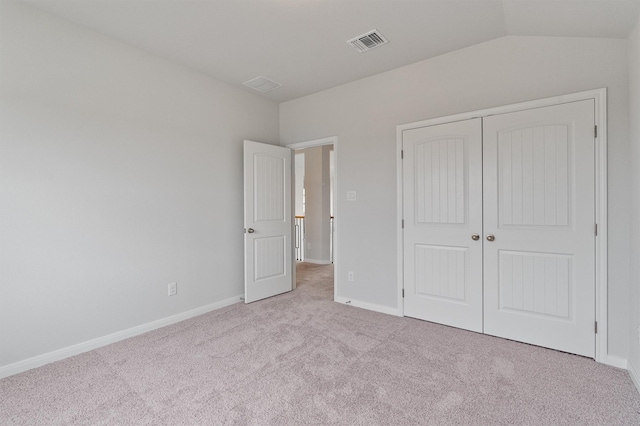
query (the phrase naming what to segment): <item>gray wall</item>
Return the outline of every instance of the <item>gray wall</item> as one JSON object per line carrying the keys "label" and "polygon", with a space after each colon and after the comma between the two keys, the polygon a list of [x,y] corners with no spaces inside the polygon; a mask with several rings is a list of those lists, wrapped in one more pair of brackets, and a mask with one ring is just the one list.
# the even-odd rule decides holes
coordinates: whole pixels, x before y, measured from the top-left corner
{"label": "gray wall", "polygon": [[[332,136],[338,136],[340,152],[337,174],[339,179],[336,197],[341,200],[337,264],[338,296],[384,308],[398,308],[397,298],[396,171],[396,125],[441,116],[604,87],[608,88],[609,136],[609,308],[610,354],[626,359],[628,351],[629,312],[630,182],[628,116],[627,41],[606,39],[528,37],[504,37],[288,102],[280,104],[280,125],[281,143],[286,144]],[[347,190],[357,190],[357,202],[344,202]],[[347,271],[355,271],[356,282],[347,282]]]}
{"label": "gray wall", "polygon": [[330,263],[331,259],[330,244],[330,156],[331,146],[326,145],[304,149],[305,157],[305,180],[304,184],[305,190],[305,261],[321,263]]}
{"label": "gray wall", "polygon": [[635,372],[636,378],[640,380],[640,18],[629,38],[628,54],[629,64],[630,106],[629,113],[632,172],[631,177],[632,181],[631,248],[631,287],[630,308],[631,314],[629,330],[630,334],[629,365]]}
{"label": "gray wall", "polygon": [[305,168],[305,155],[302,150],[300,150],[295,152],[295,188],[294,192],[295,212],[295,216],[304,216],[303,199],[304,180]]}
{"label": "gray wall", "polygon": [[[257,96],[229,86],[116,41],[20,4],[1,2],[0,33],[0,367],[78,343],[237,296],[243,293],[242,184],[242,140],[247,139],[278,143],[278,106]],[[167,283],[178,281],[178,296],[167,297]]]}

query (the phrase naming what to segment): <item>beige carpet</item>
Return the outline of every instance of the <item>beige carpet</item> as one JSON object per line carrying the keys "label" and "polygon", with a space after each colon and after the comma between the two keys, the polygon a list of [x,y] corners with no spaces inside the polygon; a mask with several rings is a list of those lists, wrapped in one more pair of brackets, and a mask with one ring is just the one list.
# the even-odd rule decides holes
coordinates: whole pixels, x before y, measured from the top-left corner
{"label": "beige carpet", "polygon": [[625,371],[601,365],[593,360],[407,318],[399,318],[333,303],[332,266],[299,265],[298,290],[250,305],[239,304],[0,381],[0,425],[213,425],[218,424],[293,425],[316,424],[380,425],[640,425],[640,398]]}

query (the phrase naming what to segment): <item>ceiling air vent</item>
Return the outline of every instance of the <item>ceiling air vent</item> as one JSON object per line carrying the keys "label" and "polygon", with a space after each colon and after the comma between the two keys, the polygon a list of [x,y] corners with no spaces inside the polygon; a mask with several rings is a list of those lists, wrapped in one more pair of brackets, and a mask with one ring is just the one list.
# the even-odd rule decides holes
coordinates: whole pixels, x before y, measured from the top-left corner
{"label": "ceiling air vent", "polygon": [[388,40],[383,36],[376,30],[371,31],[347,41],[347,42],[359,52],[361,53],[372,49],[384,44],[388,43]]}
{"label": "ceiling air vent", "polygon": [[257,77],[242,83],[245,85],[260,92],[265,93],[276,89],[282,86],[281,84],[262,76]]}

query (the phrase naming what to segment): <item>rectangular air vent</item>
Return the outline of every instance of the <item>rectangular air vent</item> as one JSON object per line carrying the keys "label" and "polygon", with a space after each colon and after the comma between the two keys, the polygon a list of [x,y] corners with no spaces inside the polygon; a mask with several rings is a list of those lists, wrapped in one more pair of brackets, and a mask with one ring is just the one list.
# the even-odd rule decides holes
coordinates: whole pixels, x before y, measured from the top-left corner
{"label": "rectangular air vent", "polygon": [[371,31],[347,41],[347,42],[359,52],[361,53],[372,49],[384,44],[388,43],[388,40],[383,36],[376,30]]}
{"label": "rectangular air vent", "polygon": [[260,92],[265,93],[276,89],[282,86],[281,84],[262,76],[259,76],[243,83],[245,85]]}

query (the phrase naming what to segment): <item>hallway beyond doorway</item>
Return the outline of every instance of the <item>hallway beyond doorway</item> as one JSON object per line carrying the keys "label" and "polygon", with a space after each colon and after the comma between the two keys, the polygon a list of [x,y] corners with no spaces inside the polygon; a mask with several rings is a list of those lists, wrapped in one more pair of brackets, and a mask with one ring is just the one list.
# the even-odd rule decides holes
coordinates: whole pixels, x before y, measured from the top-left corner
{"label": "hallway beyond doorway", "polygon": [[304,262],[296,262],[296,291],[302,290],[310,292],[314,298],[333,300],[334,292],[334,264],[323,265]]}

